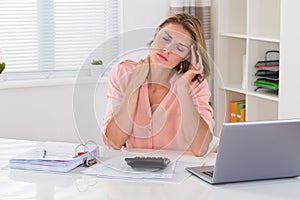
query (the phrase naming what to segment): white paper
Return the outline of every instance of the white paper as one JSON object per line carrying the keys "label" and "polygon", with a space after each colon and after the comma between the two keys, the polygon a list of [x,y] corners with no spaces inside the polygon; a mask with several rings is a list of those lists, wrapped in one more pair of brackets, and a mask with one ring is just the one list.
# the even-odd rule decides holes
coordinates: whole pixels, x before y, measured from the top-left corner
{"label": "white paper", "polygon": [[117,158],[112,158],[104,162],[99,163],[87,169],[82,170],[78,173],[81,173],[87,175],[95,176],[104,178],[121,179],[128,179],[136,181],[160,182],[167,183],[173,183],[178,184],[182,182],[192,174],[185,170],[186,167],[203,166],[204,162],[198,160],[198,162],[187,162],[177,161],[173,160],[164,170],[160,170],[155,172],[152,170],[140,172],[136,171],[126,164],[124,160],[125,157],[115,157]]}
{"label": "white paper", "polygon": [[[54,142],[45,142],[45,143],[35,149],[31,150],[32,151],[25,152],[17,156],[16,159],[33,160],[60,160],[65,161],[70,160],[74,160],[75,150],[75,148],[79,145],[77,144],[72,143]],[[44,150],[48,151],[47,152],[45,157],[43,157],[44,153]]]}
{"label": "white paper", "polygon": [[136,179],[141,178],[172,178],[173,176],[176,162],[172,161],[169,164],[165,169],[155,170],[151,169],[147,170],[137,170],[132,168],[128,165],[127,164],[123,157],[115,157],[106,161],[99,163],[96,164],[83,171],[84,174],[90,175],[94,175],[102,177],[117,178],[132,178]]}

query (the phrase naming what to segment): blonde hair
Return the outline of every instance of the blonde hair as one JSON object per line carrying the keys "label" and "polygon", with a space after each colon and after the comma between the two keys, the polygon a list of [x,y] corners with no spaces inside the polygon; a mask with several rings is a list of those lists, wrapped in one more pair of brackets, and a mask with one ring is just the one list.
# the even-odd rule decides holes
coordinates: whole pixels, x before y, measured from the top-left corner
{"label": "blonde hair", "polygon": [[[180,25],[186,30],[189,32],[193,41],[193,45],[197,47],[197,48],[200,52],[202,59],[203,67],[204,67],[202,75],[199,74],[194,77],[192,81],[197,80],[200,82],[204,80],[210,73],[210,69],[209,64],[207,51],[206,44],[204,36],[203,27],[200,21],[200,20],[189,14],[185,13],[177,13],[172,15],[167,18],[160,24],[158,28],[160,29],[167,25],[172,23]],[[190,64],[190,60],[184,60],[174,67],[174,69],[181,73],[185,73],[189,68]],[[153,40],[148,43],[148,46],[152,44]]]}

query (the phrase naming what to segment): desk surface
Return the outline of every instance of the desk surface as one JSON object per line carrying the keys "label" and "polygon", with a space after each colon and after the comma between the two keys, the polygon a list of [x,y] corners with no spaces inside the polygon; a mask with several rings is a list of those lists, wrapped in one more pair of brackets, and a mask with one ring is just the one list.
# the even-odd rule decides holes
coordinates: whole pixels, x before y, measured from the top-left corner
{"label": "desk surface", "polygon": [[[300,180],[296,178],[249,182],[226,184],[214,186],[208,184],[193,176],[190,176],[179,184],[174,183],[152,182],[140,180],[123,180],[100,178],[68,173],[64,174],[48,173],[35,171],[19,170],[13,170],[8,167],[8,160],[13,156],[21,152],[31,149],[40,144],[39,142],[2,139],[0,139],[0,147],[1,151],[0,160],[0,196],[1,200],[20,200],[24,199],[59,200],[71,199],[73,200],[86,199],[90,200],[95,199],[99,200],[110,199],[128,199],[132,200],[137,199],[168,199],[172,200],[181,199],[206,199],[204,200],[234,199],[277,200],[296,199],[300,199]],[[201,160],[193,156],[184,154],[179,160],[195,164]],[[112,155],[120,153],[118,151],[104,152]]]}

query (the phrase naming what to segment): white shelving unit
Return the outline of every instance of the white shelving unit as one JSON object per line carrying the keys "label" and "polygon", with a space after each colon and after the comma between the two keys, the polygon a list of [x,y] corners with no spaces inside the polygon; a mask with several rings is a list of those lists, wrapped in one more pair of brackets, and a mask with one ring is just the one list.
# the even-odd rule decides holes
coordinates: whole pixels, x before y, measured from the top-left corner
{"label": "white shelving unit", "polygon": [[[297,1],[287,0],[216,0],[215,9],[217,12],[215,41],[216,41],[215,49],[214,88],[214,105],[216,125],[215,130],[216,134],[220,133],[223,122],[229,122],[230,116],[230,102],[238,100],[246,100],[246,121],[279,119],[286,118],[300,118],[300,105],[294,110],[293,106],[297,106],[295,100],[291,101],[286,98],[286,95],[300,100],[300,94],[295,91],[286,91],[293,85],[287,76],[291,70],[298,74],[300,80],[300,66],[297,67],[298,62],[288,66],[284,63],[290,63],[289,56],[296,56],[299,46],[295,47],[289,39],[289,30],[296,30],[299,36],[299,31],[290,20],[296,21],[300,16],[300,12],[294,9],[295,5],[299,10],[300,5]],[[280,67],[279,94],[263,92],[253,92],[256,87],[252,84],[256,80],[255,73],[257,70],[254,66],[257,61],[264,60],[265,52],[269,50],[280,50]],[[292,36],[296,39],[296,33]],[[300,56],[296,57],[300,60]]]}

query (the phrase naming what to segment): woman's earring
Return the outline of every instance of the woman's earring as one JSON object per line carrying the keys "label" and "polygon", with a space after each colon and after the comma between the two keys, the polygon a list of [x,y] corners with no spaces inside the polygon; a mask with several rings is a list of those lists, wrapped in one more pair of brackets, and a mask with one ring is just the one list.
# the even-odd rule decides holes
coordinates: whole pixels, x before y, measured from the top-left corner
{"label": "woman's earring", "polygon": [[182,62],[180,62],[179,70],[177,72],[179,75],[181,73],[183,69]]}

